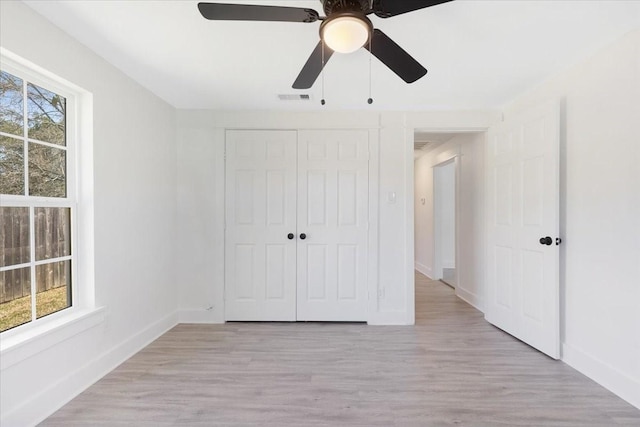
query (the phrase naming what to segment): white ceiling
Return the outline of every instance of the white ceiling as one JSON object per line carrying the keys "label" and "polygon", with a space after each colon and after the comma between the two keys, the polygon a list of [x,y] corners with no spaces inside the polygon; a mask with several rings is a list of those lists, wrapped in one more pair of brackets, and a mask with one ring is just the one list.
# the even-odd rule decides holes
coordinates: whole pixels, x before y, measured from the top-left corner
{"label": "white ceiling", "polygon": [[[208,21],[201,17],[196,6],[198,1],[104,0],[27,0],[27,4],[159,96],[178,108],[315,110],[320,109],[360,109],[426,110],[498,108],[560,70],[582,59],[634,28],[640,28],[640,1],[552,1],[460,0],[387,19],[371,16],[374,25],[391,37],[429,70],[427,76],[412,85],[406,84],[374,58],[372,64],[374,105],[367,105],[369,54],[363,49],[351,55],[335,54],[325,69],[325,107],[320,107],[321,85],[320,78],[310,91],[296,91],[290,87],[318,40],[318,24],[235,22]],[[223,2],[299,6],[323,11],[319,0],[259,1],[227,0]],[[312,101],[279,101],[277,94],[310,93]]]}

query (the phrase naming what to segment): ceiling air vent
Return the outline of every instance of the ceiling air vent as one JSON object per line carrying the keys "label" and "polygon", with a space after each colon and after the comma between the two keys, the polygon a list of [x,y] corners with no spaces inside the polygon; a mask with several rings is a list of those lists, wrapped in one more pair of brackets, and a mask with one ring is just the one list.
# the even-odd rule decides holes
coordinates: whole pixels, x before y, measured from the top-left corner
{"label": "ceiling air vent", "polygon": [[425,148],[431,143],[428,141],[415,141],[414,144],[414,149],[417,150]]}
{"label": "ceiling air vent", "polygon": [[287,101],[309,101],[310,99],[310,95],[306,94],[279,94],[278,97],[280,100]]}

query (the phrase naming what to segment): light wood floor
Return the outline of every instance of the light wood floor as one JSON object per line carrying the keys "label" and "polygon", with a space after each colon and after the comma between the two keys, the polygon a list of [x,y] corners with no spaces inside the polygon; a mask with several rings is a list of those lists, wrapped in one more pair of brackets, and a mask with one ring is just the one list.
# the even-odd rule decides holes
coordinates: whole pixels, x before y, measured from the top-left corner
{"label": "light wood floor", "polygon": [[640,426],[640,411],[631,406],[561,362],[554,361],[486,323],[480,313],[454,296],[452,288],[417,274],[416,327],[379,327],[354,324],[298,323],[234,323],[223,325],[179,325],[170,331],[87,390],[44,422],[44,426],[235,426],[248,425],[271,426],[521,426]]}

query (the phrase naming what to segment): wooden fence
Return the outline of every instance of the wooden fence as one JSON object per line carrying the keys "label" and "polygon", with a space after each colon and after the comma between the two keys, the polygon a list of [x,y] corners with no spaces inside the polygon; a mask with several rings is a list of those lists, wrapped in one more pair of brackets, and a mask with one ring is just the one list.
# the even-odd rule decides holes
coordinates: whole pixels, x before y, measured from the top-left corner
{"label": "wooden fence", "polygon": [[[35,240],[35,250],[36,260],[50,259],[70,255],[70,220],[68,208],[34,208]],[[29,213],[29,208],[21,207],[0,207],[0,266],[8,266],[26,263],[30,262]],[[31,276],[29,267],[0,272],[0,303],[11,301],[31,294]],[[61,261],[36,266],[36,287],[38,293],[58,287],[70,285],[71,276],[70,261]]]}

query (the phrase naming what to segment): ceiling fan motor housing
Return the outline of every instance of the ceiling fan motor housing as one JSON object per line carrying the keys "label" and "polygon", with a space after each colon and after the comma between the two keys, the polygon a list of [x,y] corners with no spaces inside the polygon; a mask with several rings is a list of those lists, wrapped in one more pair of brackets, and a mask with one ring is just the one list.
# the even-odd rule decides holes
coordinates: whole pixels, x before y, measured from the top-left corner
{"label": "ceiling fan motor housing", "polygon": [[323,8],[326,15],[329,16],[334,13],[349,12],[364,13],[370,9],[370,0],[323,0]]}

